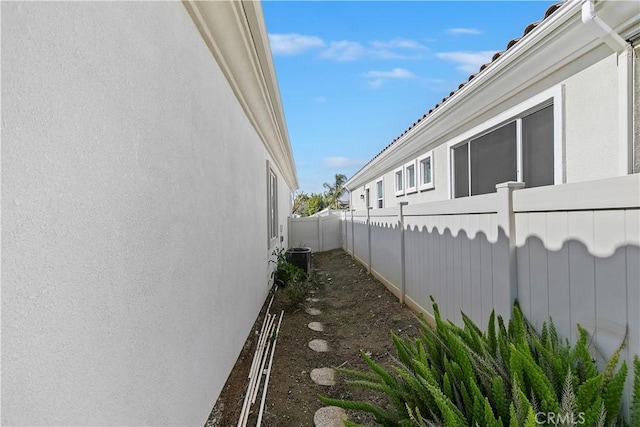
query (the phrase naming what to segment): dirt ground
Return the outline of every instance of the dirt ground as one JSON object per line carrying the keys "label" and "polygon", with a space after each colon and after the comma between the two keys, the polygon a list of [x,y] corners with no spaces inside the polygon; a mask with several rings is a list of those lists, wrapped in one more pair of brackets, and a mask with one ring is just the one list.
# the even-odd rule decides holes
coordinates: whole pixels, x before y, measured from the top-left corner
{"label": "dirt ground", "polygon": [[[285,311],[277,344],[268,390],[262,426],[313,426],[314,412],[324,405],[317,399],[317,394],[346,399],[370,399],[383,404],[384,397],[344,384],[345,378],[338,376],[336,386],[323,386],[315,384],[310,377],[310,372],[315,368],[338,366],[353,369],[368,370],[360,355],[361,348],[370,353],[374,360],[384,366],[392,366],[395,353],[390,335],[391,330],[400,335],[416,336],[419,332],[419,321],[410,309],[400,304],[394,295],[341,249],[312,255],[312,270],[314,274],[313,296],[318,302],[307,301],[302,307],[291,307],[283,291],[277,291],[270,313]],[[224,427],[237,425],[248,383],[247,377],[252,360],[269,297],[258,318],[237,362],[227,381],[206,425]],[[319,353],[308,347],[308,342],[317,338],[327,340],[331,349],[327,352]],[[365,414],[349,413],[350,420],[369,425],[375,424]],[[321,322],[325,328],[324,332],[317,332],[308,328],[309,322]],[[255,425],[259,404],[252,407],[248,425]],[[305,313],[305,309],[310,307],[320,309],[322,314],[314,316]]]}

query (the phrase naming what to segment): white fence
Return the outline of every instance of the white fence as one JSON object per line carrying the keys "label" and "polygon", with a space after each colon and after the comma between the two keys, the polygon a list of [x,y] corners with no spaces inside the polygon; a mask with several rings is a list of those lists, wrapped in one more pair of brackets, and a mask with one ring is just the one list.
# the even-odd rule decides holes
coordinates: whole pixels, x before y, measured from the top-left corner
{"label": "white fence", "polygon": [[526,317],[538,328],[551,317],[559,333],[575,343],[578,323],[588,331],[601,354],[599,360],[609,356],[620,344],[628,331],[623,357],[629,362],[640,350],[640,175],[632,175],[598,181],[525,189],[518,183],[500,184],[496,193],[447,201],[364,211],[342,213],[342,247],[363,264],[406,304],[430,316],[431,310],[430,295],[434,297],[443,315],[456,323],[461,323],[461,311],[468,315],[480,326],[485,326],[492,309],[508,318],[513,301],[517,298]]}
{"label": "white fence", "polygon": [[328,214],[328,215],[298,218],[288,218],[288,229],[289,243],[291,247],[310,247],[313,252],[320,252],[340,248],[342,245],[340,213],[334,212]]}

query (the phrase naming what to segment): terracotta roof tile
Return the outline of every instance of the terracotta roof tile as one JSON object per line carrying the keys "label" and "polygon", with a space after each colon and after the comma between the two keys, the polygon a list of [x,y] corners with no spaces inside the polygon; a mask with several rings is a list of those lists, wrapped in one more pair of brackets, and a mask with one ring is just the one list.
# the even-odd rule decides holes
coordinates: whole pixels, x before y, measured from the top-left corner
{"label": "terracotta roof tile", "polygon": [[528,25],[525,28],[521,37],[515,38],[509,41],[504,51],[495,52],[490,62],[482,65],[477,73],[471,74],[468,78],[467,82],[462,82],[457,89],[451,92],[447,97],[443,98],[441,102],[437,104],[414,123],[398,137],[394,138],[392,142],[383,149],[359,170],[363,169],[375,159],[399,140],[419,123],[429,115],[436,110],[469,82],[491,65],[494,62],[500,58],[504,53],[515,45],[524,37],[536,28],[542,22],[550,16],[564,4],[565,4],[567,0],[563,0],[550,6],[545,12],[543,19],[540,21],[534,22]]}

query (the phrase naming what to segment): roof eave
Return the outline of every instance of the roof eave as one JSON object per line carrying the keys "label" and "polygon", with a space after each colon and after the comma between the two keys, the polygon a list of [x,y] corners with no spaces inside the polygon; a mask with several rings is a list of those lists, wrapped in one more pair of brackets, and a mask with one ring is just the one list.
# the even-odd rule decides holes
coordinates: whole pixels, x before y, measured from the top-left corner
{"label": "roof eave", "polygon": [[183,4],[191,17],[207,46],[219,65],[238,100],[266,149],[280,170],[289,188],[293,191],[299,186],[280,95],[260,2],[256,1],[214,1],[210,2],[183,0]]}

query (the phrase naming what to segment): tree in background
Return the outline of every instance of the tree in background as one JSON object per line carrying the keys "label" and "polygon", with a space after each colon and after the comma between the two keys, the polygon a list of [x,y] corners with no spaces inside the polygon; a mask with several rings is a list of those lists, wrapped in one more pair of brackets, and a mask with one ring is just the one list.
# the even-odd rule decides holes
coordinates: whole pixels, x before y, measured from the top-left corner
{"label": "tree in background", "polygon": [[340,197],[345,191],[344,186],[348,178],[343,174],[336,174],[335,179],[333,184],[325,183],[323,185],[327,190],[325,196],[326,205],[330,208],[334,209],[338,209],[338,201]]}
{"label": "tree in background", "polygon": [[325,201],[325,197],[323,194],[315,193],[311,193],[307,202],[306,215],[302,216],[309,216],[314,214],[320,211],[326,207]]}
{"label": "tree in background", "polygon": [[308,194],[304,192],[300,192],[299,194],[295,195],[293,205],[293,213],[297,214],[304,217],[312,215],[320,211],[326,207],[326,203],[325,196],[319,193],[314,193]]}
{"label": "tree in background", "polygon": [[301,216],[306,216],[307,208],[308,201],[310,197],[309,195],[302,191],[294,196],[292,213],[297,214]]}

